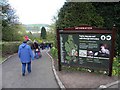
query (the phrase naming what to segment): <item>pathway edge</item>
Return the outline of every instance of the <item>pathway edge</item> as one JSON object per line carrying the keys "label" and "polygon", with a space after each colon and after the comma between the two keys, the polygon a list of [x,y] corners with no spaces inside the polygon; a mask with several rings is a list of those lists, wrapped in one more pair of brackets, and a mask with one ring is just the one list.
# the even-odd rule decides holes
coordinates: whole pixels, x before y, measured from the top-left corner
{"label": "pathway edge", "polygon": [[56,72],[54,65],[54,61],[51,55],[47,52],[46,52],[49,57],[50,57],[52,62],[52,66],[53,72],[57,81],[57,82],[61,89],[65,89],[65,87],[59,78]]}
{"label": "pathway edge", "polygon": [[4,59],[0,64],[2,64],[6,61],[13,56],[17,54],[18,53],[15,53],[11,55]]}
{"label": "pathway edge", "polygon": [[101,85],[98,87],[102,89],[103,88],[108,88],[116,84],[120,83],[120,80],[119,80],[112,82],[105,85]]}

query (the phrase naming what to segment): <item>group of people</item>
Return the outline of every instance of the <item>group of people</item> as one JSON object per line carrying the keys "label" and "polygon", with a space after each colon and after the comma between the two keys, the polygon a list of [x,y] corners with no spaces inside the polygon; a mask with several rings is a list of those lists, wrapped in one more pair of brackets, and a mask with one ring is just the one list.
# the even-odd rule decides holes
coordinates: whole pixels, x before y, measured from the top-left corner
{"label": "group of people", "polygon": [[36,51],[37,53],[36,49],[40,50],[39,49],[38,44],[35,40],[34,43],[34,52],[35,54],[33,54],[32,50],[30,45],[28,45],[29,40],[28,36],[25,36],[24,39],[23,43],[19,46],[18,53],[18,55],[22,64],[22,75],[25,76],[26,70],[26,66],[27,64],[27,69],[28,73],[31,73],[31,60],[34,60],[35,57]]}
{"label": "group of people", "polygon": [[[27,64],[27,69],[28,73],[31,73],[31,60],[34,60],[35,57],[37,59],[40,58],[42,55],[40,51],[40,47],[43,51],[43,49],[48,48],[52,48],[52,47],[51,43],[45,44],[46,43],[41,43],[40,46],[36,40],[33,40],[35,41],[31,44],[30,42],[32,41],[27,37],[29,36],[24,36],[24,41],[23,42],[19,47],[18,51],[18,55],[22,64],[22,75],[25,76],[26,70],[26,66]],[[34,49],[34,53],[33,54],[32,49]]]}
{"label": "group of people", "polygon": [[45,49],[49,49],[50,48],[51,49],[52,48],[52,44],[50,43],[42,43],[41,42],[40,47],[43,51]]}

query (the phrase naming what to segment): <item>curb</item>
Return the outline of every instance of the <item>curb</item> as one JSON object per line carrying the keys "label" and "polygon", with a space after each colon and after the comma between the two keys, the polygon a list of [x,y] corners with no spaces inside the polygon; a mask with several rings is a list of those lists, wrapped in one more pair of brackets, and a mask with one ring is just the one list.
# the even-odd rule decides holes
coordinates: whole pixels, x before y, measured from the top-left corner
{"label": "curb", "polygon": [[99,88],[100,89],[108,88],[119,83],[120,83],[120,80],[116,81],[105,85],[100,85]]}
{"label": "curb", "polygon": [[51,55],[50,56],[48,52],[46,52],[51,59],[52,61],[52,66],[53,72],[57,81],[57,82],[61,89],[65,89],[65,87],[59,78],[56,72],[54,65],[54,61]]}
{"label": "curb", "polygon": [[4,60],[0,63],[1,64],[2,64],[6,61],[13,56],[17,54],[16,52],[15,54],[13,54],[9,56]]}

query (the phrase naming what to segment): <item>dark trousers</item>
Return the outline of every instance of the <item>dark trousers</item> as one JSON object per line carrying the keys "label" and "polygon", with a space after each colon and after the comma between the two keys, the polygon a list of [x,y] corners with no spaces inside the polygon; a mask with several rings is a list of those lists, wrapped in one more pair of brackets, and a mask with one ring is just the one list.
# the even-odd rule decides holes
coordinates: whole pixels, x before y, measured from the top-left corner
{"label": "dark trousers", "polygon": [[27,64],[27,69],[29,74],[31,71],[31,62],[28,63],[23,63],[22,64],[22,74],[25,74],[26,68],[26,64]]}

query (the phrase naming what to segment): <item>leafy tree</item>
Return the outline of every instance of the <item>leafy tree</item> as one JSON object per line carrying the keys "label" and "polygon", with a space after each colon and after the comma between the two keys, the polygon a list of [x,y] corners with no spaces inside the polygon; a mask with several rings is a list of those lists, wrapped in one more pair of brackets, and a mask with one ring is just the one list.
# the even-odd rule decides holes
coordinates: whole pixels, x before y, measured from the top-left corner
{"label": "leafy tree", "polygon": [[46,39],[46,31],[45,27],[42,27],[41,30],[41,37],[42,39]]}
{"label": "leafy tree", "polygon": [[118,4],[120,3],[112,2],[103,2],[99,3],[101,2],[98,2],[91,4],[94,5],[95,9],[96,7],[96,12],[99,13],[100,17],[101,15],[104,20],[104,25],[102,26],[107,27],[111,29],[115,23],[116,24],[117,24],[115,20],[116,19],[120,18],[119,17],[118,13],[119,13],[117,9],[119,9],[120,6]]}
{"label": "leafy tree", "polygon": [[15,10],[11,7],[7,0],[3,0],[2,3],[4,4],[1,5],[2,9],[2,18],[3,16],[2,21],[2,40],[5,41],[16,41],[21,40],[22,37],[20,36],[23,35],[23,32],[25,35],[25,29],[22,24],[19,23],[19,20],[16,14],[15,15]]}
{"label": "leafy tree", "polygon": [[51,42],[55,42],[53,43],[56,48],[56,31],[55,33],[56,30],[55,23],[54,23],[49,26],[49,30],[47,32],[47,39],[46,37],[47,41]]}
{"label": "leafy tree", "polygon": [[95,26],[100,27],[102,26],[104,22],[102,17],[98,14],[95,12],[95,9],[93,5],[91,4],[93,3],[87,3],[83,2],[85,3],[81,2],[83,3],[75,2],[66,2],[60,10],[60,12],[58,14],[58,18],[56,22],[56,27],[59,28],[66,28],[71,27],[78,26],[82,24],[85,24]]}
{"label": "leafy tree", "polygon": [[11,7],[7,0],[4,0],[4,4],[2,6],[2,15],[3,13],[2,26],[4,27],[8,25],[14,24],[18,24],[19,23],[17,15],[15,14],[15,10]]}
{"label": "leafy tree", "polygon": [[102,16],[102,19],[103,17],[105,24],[104,22],[103,26],[109,28],[107,29],[112,29],[113,25],[116,25],[117,33],[117,34],[116,49],[115,47],[116,51],[117,52],[118,52],[119,57],[120,55],[120,41],[119,43],[120,39],[120,4],[117,2],[100,2],[102,3],[95,2],[97,3],[93,3],[94,7],[96,8],[96,12],[101,16]]}
{"label": "leafy tree", "polygon": [[25,29],[22,24],[15,24],[8,26],[4,27],[4,29],[2,31],[2,40],[5,41],[17,41],[24,40],[21,38],[25,35],[23,34],[27,34],[26,33]]}

